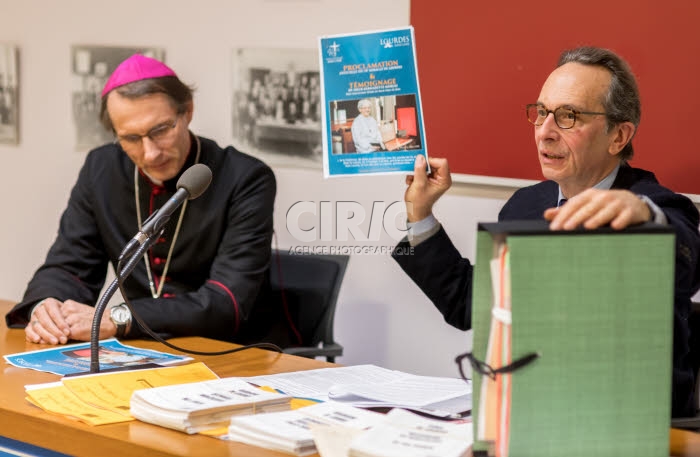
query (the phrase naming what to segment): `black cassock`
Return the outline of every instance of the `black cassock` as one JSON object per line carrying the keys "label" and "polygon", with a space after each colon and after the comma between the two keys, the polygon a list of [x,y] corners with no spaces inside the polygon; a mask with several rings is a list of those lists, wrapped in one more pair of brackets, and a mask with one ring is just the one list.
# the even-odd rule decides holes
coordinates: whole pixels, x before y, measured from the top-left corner
{"label": "black cassock", "polygon": [[[212,169],[212,183],[201,196],[188,202],[160,298],[153,298],[144,261],[140,261],[125,284],[128,297],[137,312],[152,330],[167,336],[195,335],[244,343],[267,341],[285,345],[287,336],[281,305],[267,299],[276,182],[272,170],[261,161],[229,147],[222,149],[214,141],[200,137],[201,151],[199,162]],[[32,305],[45,298],[70,299],[94,306],[105,280],[108,262],[114,265],[125,244],[138,232],[135,197],[134,164],[117,144],[109,144],[93,150],[88,154],[61,219],[57,237],[46,258],[29,283],[23,299],[6,316],[8,327],[26,326]],[[197,142],[193,136],[192,147],[186,163],[179,175],[158,187],[139,172],[139,197],[142,221],[159,208],[174,194],[180,174],[195,162]],[[172,216],[163,234],[149,252],[150,265],[157,291],[180,214],[179,208]],[[143,333],[138,325],[133,325],[128,337],[138,337]]]}

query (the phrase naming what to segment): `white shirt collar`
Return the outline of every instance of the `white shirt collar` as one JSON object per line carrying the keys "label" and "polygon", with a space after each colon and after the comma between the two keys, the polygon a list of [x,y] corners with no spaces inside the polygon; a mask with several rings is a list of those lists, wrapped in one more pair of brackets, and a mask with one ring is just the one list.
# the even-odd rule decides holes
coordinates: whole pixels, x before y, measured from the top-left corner
{"label": "white shirt collar", "polygon": [[[592,187],[601,190],[610,190],[618,174],[621,163],[619,163],[605,178]],[[559,185],[558,191],[558,195],[557,202],[561,201],[564,197]]]}

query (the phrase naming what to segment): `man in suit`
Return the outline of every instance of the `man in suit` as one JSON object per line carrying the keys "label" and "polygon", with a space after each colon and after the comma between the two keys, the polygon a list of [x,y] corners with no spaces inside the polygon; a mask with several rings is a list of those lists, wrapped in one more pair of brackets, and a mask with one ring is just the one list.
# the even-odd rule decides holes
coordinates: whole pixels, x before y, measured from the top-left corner
{"label": "man in suit", "polygon": [[[693,414],[694,374],[690,366],[688,317],[692,297],[700,288],[700,276],[697,266],[700,243],[698,211],[690,200],[661,186],[651,172],[631,167],[628,163],[633,153],[632,140],[640,121],[640,103],[636,81],[626,62],[608,49],[586,47],[562,52],[557,66],[544,83],[537,102],[527,106],[527,118],[534,126],[534,136],[541,168],[545,181],[516,191],[499,213],[499,220],[547,219],[552,230],[571,230],[580,226],[591,230],[608,224],[615,229],[622,229],[630,225],[651,221],[672,226],[676,233],[676,263],[674,309],[674,334],[672,414],[677,417]],[[449,167],[446,159],[430,158],[431,175],[427,175],[425,159],[418,155],[413,176],[408,176],[405,196],[408,212],[409,232],[399,247],[413,246],[414,256],[393,256],[402,268],[433,302],[449,324],[464,330],[471,328],[472,264],[460,255],[432,213],[433,204],[451,187]]]}

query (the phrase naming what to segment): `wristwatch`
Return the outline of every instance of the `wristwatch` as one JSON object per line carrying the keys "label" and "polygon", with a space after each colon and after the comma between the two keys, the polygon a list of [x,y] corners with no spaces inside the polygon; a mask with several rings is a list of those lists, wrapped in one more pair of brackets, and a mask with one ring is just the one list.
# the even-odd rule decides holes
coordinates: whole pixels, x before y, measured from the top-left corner
{"label": "wristwatch", "polygon": [[117,329],[116,337],[121,338],[125,335],[128,325],[131,323],[132,317],[130,310],[124,303],[110,308],[110,318],[112,322],[113,322]]}

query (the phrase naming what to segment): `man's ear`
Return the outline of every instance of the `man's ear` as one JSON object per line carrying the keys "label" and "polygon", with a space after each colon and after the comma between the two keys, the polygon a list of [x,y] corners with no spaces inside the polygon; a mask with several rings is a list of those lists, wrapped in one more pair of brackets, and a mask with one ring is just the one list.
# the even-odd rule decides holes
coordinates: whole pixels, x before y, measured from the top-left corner
{"label": "man's ear", "polygon": [[631,140],[634,135],[636,128],[632,122],[623,122],[616,125],[611,133],[611,142],[609,146],[609,153],[612,155],[617,155]]}

